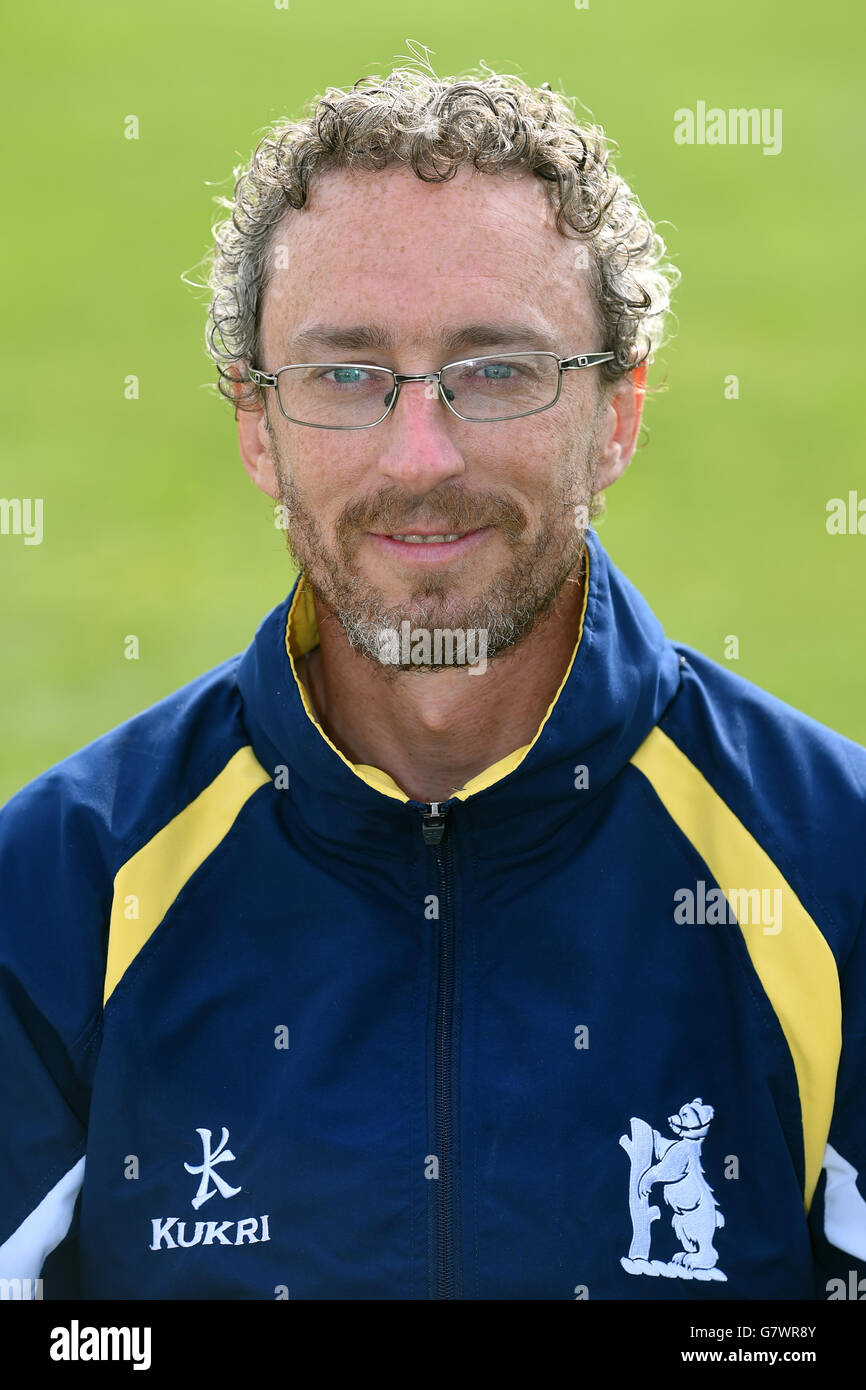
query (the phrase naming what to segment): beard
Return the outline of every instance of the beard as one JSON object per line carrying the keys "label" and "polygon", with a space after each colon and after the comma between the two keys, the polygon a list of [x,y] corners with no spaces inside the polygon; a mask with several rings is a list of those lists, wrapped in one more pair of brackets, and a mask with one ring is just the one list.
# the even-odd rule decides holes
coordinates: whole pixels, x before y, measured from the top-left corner
{"label": "beard", "polygon": [[[533,531],[525,511],[511,498],[492,489],[469,492],[458,484],[444,484],[432,493],[416,495],[395,486],[347,505],[336,521],[333,545],[329,545],[313,512],[306,505],[271,433],[275,467],[286,523],[288,547],[299,569],[304,572],[314,595],[343,628],[352,648],[375,662],[384,673],[454,669],[450,664],[432,662],[382,666],[382,633],[400,631],[403,623],[429,632],[446,629],[485,633],[487,661],[508,651],[528,636],[551,610],[566,582],[580,580],[587,533],[593,519],[604,509],[593,495],[595,431],[583,459],[559,473],[549,491]],[[397,604],[388,603],[382,590],[359,575],[356,557],[365,532],[412,534],[412,523],[425,513],[435,515],[437,528],[444,534],[460,534],[486,526],[495,527],[511,551],[507,564],[484,586],[470,596],[462,592],[472,559],[462,568],[409,577],[407,596]]]}

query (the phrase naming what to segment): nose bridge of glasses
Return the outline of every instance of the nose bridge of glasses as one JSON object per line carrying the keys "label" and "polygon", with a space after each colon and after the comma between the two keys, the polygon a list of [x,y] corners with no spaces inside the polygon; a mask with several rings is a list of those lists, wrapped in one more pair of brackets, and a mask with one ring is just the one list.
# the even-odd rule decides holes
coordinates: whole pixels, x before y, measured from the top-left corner
{"label": "nose bridge of glasses", "polygon": [[441,377],[441,371],[435,371],[419,374],[407,374],[393,373],[395,382],[399,385],[409,382],[438,382]]}
{"label": "nose bridge of glasses", "polygon": [[391,372],[395,385],[392,391],[387,393],[386,400],[389,409],[393,408],[402,386],[408,383],[424,383],[427,388],[436,387],[435,396],[428,391],[428,398],[445,399],[446,404],[452,402],[455,398],[455,392],[445,386],[442,380],[442,374],[448,368],[417,374],[410,374]]}

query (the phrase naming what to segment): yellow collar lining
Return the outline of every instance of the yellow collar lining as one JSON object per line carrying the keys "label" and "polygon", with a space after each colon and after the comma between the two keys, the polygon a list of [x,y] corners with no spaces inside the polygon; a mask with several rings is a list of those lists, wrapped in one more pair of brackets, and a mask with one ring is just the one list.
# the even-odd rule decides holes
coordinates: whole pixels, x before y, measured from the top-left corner
{"label": "yellow collar lining", "polygon": [[[287,618],[285,644],[292,671],[306,714],[326,743],[352,772],[377,791],[403,802],[411,800],[387,772],[371,765],[352,763],[326,735],[317,718],[304,682],[300,679],[295,662],[318,645],[319,638],[313,595],[306,574],[302,573]],[[515,770],[538,740],[559,698],[571,672],[583,634],[590,584],[590,551],[585,547],[586,567],[583,603],[577,640],[564,677],[532,741],[500,759],[470,780],[464,787],[453,794],[456,799],[462,800],[489,787]]]}

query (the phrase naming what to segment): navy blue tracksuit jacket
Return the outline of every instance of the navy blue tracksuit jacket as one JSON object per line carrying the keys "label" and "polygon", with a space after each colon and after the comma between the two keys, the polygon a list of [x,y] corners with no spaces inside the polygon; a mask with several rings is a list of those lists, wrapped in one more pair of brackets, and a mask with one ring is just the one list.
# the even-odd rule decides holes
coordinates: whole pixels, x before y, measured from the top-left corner
{"label": "navy blue tracksuit jacket", "polygon": [[864,942],[866,751],[690,649],[673,643],[591,531],[583,624],[567,674],[534,739],[439,805],[411,801],[383,770],[351,764],[319,728],[295,663],[318,639],[306,578],[263,621],[250,648],[57,765],[19,792],[0,815],[0,1275],[25,1296],[142,1299],[822,1299],[866,1296],[866,946]]}

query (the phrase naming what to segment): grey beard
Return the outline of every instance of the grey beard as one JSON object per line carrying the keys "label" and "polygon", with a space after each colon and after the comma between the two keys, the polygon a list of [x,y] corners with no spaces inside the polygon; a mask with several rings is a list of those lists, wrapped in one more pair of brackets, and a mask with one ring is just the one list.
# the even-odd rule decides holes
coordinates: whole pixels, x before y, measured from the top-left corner
{"label": "grey beard", "polygon": [[[382,632],[399,631],[403,622],[408,620],[413,628],[426,630],[447,629],[486,633],[486,656],[488,661],[518,645],[549,612],[569,575],[579,566],[583,555],[584,537],[576,534],[571,546],[562,550],[556,571],[545,583],[535,579],[535,566],[549,543],[541,537],[524,564],[515,563],[506,574],[499,576],[475,598],[449,604],[433,584],[426,593],[415,594],[411,601],[393,608],[382,603],[378,591],[353,576],[339,593],[321,589],[307,570],[313,591],[340,622],[353,649],[380,664]],[[420,666],[413,664],[396,669],[428,672],[453,668],[444,664]]]}
{"label": "grey beard", "polygon": [[[570,575],[580,575],[588,526],[601,509],[592,505],[591,477],[585,492],[577,493],[574,479],[548,505],[534,541],[521,539],[526,519],[501,502],[491,515],[511,549],[512,563],[477,596],[460,601],[447,598],[447,586],[436,576],[417,579],[415,591],[399,606],[386,605],[379,590],[362,579],[353,568],[353,526],[338,524],[335,554],[328,551],[316,520],[303,506],[292,478],[277,466],[281,501],[288,515],[287,538],[289,549],[316,597],[340,623],[352,648],[372,661],[384,675],[394,677],[398,672],[454,669],[448,664],[382,666],[382,632],[398,631],[407,619],[414,629],[444,629],[485,632],[487,661],[516,647],[550,611]],[[466,498],[449,494],[447,488],[439,497],[446,507],[448,525],[457,532],[483,520],[466,512]],[[389,498],[383,498],[375,520],[388,515]],[[368,508],[352,508],[360,526]],[[587,521],[564,525],[579,513]],[[400,523],[405,519],[405,504],[400,510]],[[477,510],[480,499],[471,500]]]}

